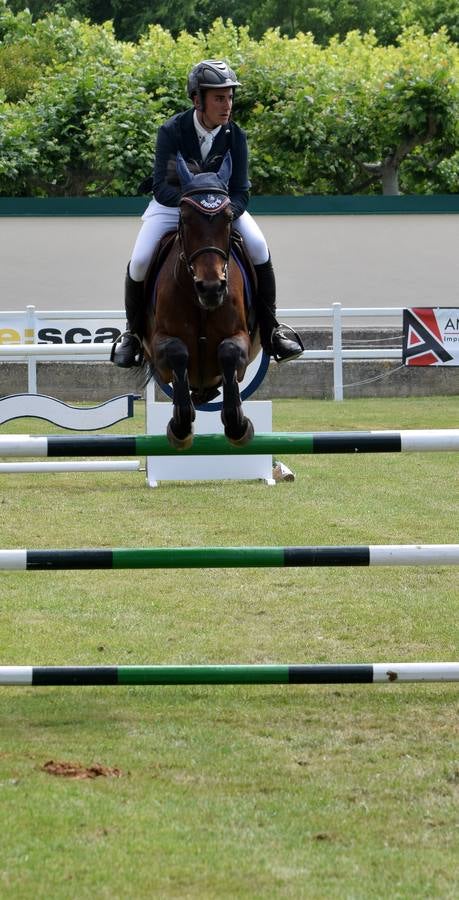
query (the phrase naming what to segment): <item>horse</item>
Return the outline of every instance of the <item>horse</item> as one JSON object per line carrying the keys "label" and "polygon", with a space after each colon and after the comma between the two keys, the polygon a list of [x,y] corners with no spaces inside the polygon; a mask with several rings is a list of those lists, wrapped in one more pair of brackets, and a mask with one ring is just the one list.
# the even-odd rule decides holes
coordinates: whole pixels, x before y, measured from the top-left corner
{"label": "horse", "polygon": [[232,248],[232,231],[233,217],[228,189],[231,172],[231,155],[226,154],[218,171],[193,174],[179,152],[176,163],[181,190],[179,225],[168,254],[155,276],[154,285],[147,277],[147,293],[155,299],[148,303],[145,326],[144,358],[151,375],[172,386],[173,413],[167,427],[168,441],[176,450],[187,449],[192,445],[195,405],[202,404],[217,396],[222,387],[222,404],[221,417],[227,439],[236,446],[245,446],[254,435],[253,423],[243,413],[238,384],[243,378],[248,365],[260,350],[258,329],[249,327],[249,317],[244,298],[244,276]]}

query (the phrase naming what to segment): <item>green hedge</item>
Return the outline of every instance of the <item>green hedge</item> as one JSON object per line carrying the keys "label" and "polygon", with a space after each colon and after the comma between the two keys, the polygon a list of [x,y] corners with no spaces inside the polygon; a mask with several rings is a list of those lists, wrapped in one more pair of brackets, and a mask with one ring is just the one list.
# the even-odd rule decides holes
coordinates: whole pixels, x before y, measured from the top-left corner
{"label": "green hedge", "polygon": [[401,34],[397,46],[379,46],[374,35],[351,32],[342,43],[335,38],[322,48],[309,33],[289,39],[269,30],[259,42],[252,39],[246,29],[218,19],[207,34],[173,36],[156,25],[135,44],[118,42],[109,23],[98,26],[68,18],[59,12],[34,23],[26,13],[14,17],[0,1],[0,197],[136,196],[141,180],[150,173],[157,129],[166,118],[188,106],[184,87],[190,66],[202,57],[228,57],[243,84],[236,94],[235,118],[248,132],[254,195],[306,195],[455,194],[459,186],[459,50],[443,31],[427,36],[414,27]]}

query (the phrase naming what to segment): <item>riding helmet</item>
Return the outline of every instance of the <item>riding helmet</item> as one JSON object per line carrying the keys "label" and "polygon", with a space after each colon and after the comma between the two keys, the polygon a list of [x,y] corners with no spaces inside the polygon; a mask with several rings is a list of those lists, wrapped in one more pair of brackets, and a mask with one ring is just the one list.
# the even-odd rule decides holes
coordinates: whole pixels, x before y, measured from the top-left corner
{"label": "riding helmet", "polygon": [[223,60],[203,60],[193,67],[188,77],[187,86],[187,90],[188,96],[192,99],[196,93],[201,96],[201,91],[211,88],[217,88],[236,87],[241,85],[237,78],[235,73]]}

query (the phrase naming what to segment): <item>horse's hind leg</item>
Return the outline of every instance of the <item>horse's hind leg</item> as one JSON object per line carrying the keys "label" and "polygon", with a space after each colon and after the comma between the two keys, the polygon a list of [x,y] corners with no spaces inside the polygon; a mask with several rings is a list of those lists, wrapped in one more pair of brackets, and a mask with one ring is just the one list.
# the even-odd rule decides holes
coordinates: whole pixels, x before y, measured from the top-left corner
{"label": "horse's hind leg", "polygon": [[173,406],[173,415],[167,426],[167,436],[170,444],[177,449],[186,449],[191,446],[193,439],[193,424],[195,417],[195,410],[190,395],[190,389],[188,375],[188,365],[189,355],[188,350],[184,343],[178,338],[171,338],[162,342],[157,351],[157,365],[158,369],[172,370]]}
{"label": "horse's hind leg", "polygon": [[253,436],[254,430],[252,422],[244,415],[241,403],[237,377],[238,370],[245,369],[248,360],[246,349],[232,339],[225,339],[220,345],[218,349],[219,362],[223,377],[223,405],[221,416],[226,436],[231,443],[242,446],[249,442]]}

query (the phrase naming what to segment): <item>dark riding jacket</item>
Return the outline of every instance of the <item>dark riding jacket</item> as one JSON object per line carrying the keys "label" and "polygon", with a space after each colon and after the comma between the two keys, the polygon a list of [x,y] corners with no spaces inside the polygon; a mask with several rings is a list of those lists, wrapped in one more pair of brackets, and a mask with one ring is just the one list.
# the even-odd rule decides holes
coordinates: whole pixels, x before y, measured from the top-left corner
{"label": "dark riding jacket", "polygon": [[199,142],[193,120],[193,108],[182,113],[176,114],[160,127],[157,137],[153,175],[153,194],[156,200],[164,206],[175,207],[179,205],[181,194],[178,183],[172,183],[171,174],[171,162],[175,165],[176,155],[179,150],[187,164],[198,163],[201,171],[218,171],[226,151],[230,150],[232,161],[232,174],[229,183],[229,193],[235,220],[242,214],[248,205],[250,184],[248,173],[248,150],[245,132],[232,121],[222,126],[214,141],[211,151],[205,162],[202,162]]}

